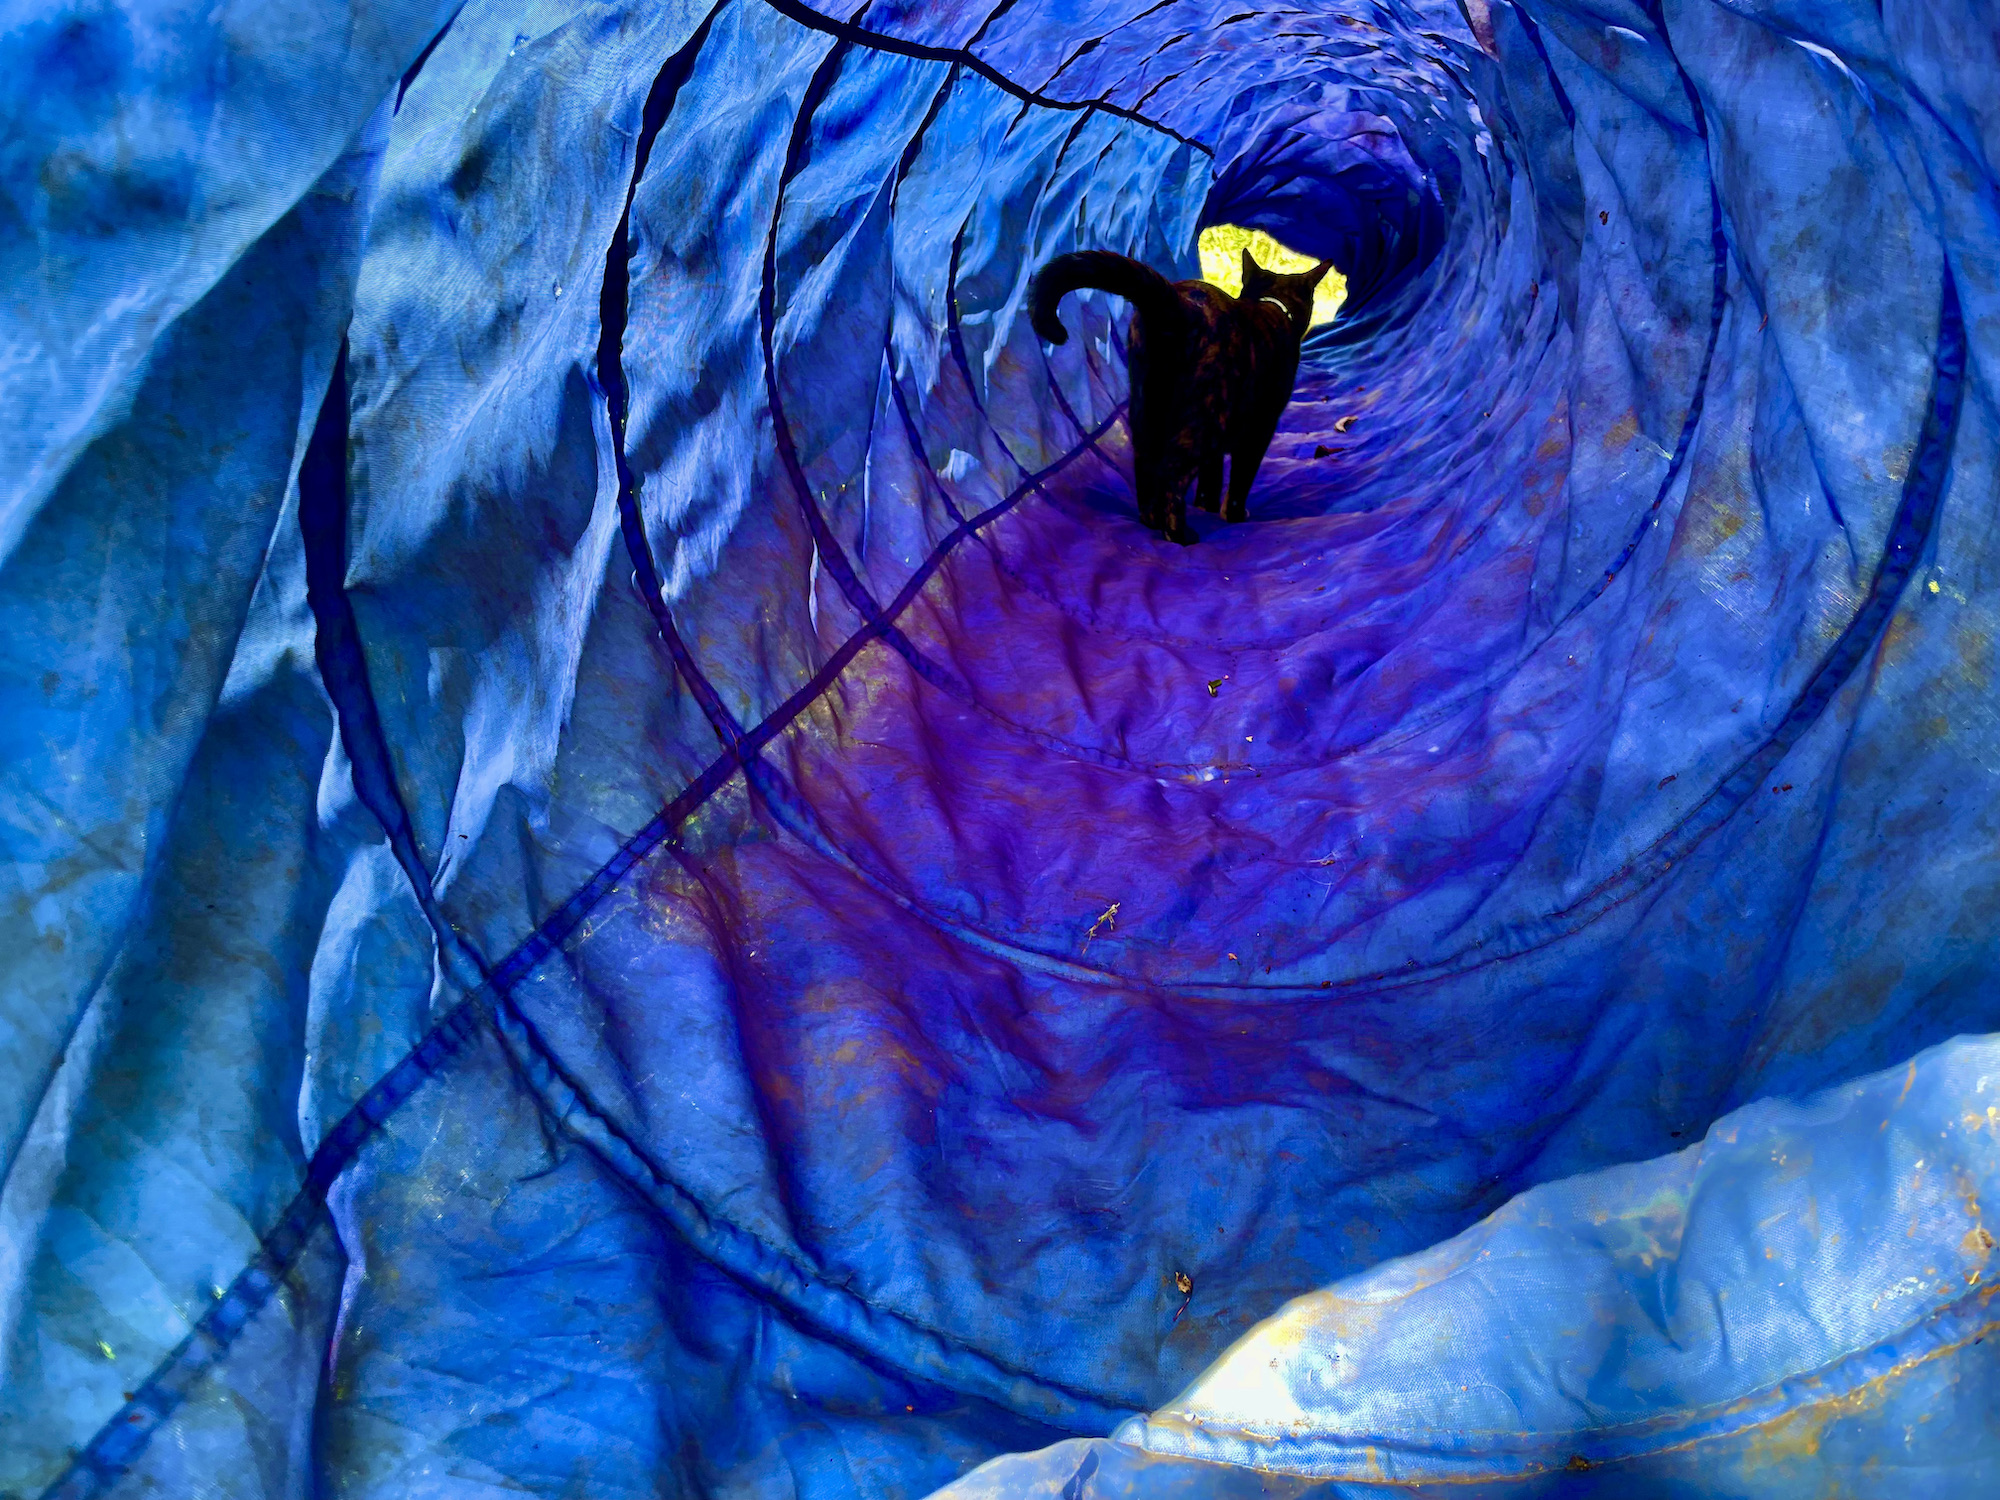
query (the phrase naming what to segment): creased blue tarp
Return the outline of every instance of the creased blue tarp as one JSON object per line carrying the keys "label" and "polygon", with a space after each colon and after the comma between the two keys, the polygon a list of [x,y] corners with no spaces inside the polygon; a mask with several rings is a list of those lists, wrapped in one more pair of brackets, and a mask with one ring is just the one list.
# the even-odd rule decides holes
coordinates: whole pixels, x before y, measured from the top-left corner
{"label": "creased blue tarp", "polygon": [[[200,7],[126,3],[0,7],[5,80],[0,546],[0,826],[10,873],[0,1005],[0,1493],[73,1495],[1050,1495],[1355,1493],[1968,1494],[2000,1479],[1988,1298],[1995,965],[1995,359],[2000,356],[2000,19],[1984,4],[1555,3],[877,5],[834,15],[795,1]],[[1027,277],[1053,253],[1104,245],[1190,275],[1199,226],[1248,223],[1342,265],[1350,300],[1308,356],[1245,524],[1165,547],[1131,514],[1123,305],[1085,295],[1048,351],[1023,317]]]}

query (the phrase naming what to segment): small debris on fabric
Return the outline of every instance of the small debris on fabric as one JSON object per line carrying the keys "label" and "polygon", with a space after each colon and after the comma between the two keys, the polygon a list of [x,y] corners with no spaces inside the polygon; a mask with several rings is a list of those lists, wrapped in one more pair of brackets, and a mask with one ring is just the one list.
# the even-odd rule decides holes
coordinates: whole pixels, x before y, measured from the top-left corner
{"label": "small debris on fabric", "polygon": [[1115,919],[1121,904],[1114,900],[1108,907],[1093,923],[1086,935],[1082,949],[1086,954],[1090,943],[1099,936],[1101,931],[1107,932],[1115,929]]}

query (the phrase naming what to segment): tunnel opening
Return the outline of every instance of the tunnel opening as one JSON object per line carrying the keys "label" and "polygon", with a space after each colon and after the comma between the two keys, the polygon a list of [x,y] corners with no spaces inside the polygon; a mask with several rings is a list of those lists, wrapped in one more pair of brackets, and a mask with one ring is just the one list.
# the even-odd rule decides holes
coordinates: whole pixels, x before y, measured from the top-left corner
{"label": "tunnel opening", "polygon": [[[1231,224],[1204,226],[1196,245],[1203,278],[1233,296],[1240,296],[1243,279],[1241,256],[1247,250],[1258,265],[1284,274],[1311,270],[1320,262],[1283,244],[1264,231]],[[1330,270],[1315,291],[1309,327],[1316,327],[1333,322],[1345,297],[1345,278],[1336,270]]]}

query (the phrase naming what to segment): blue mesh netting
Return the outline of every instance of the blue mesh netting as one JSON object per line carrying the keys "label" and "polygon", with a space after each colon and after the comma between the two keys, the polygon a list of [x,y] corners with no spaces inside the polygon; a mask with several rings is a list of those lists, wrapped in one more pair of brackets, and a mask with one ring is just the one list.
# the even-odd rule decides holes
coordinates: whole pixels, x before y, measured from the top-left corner
{"label": "blue mesh netting", "polygon": [[[1986,1205],[2000,1200],[1995,639],[2000,630],[2000,16],[1980,0],[1375,0],[1251,10],[1184,0],[1009,0],[820,12],[800,0],[21,1],[0,8],[8,70],[0,206],[0,826],[11,874],[0,953],[0,1493],[92,1496],[964,1497],[1971,1495],[2000,1488],[2000,1370]],[[1052,351],[1027,327],[1026,278],[1053,253],[1102,245],[1189,276],[1201,226],[1259,226],[1348,276],[1343,316],[1316,335],[1245,524],[1165,546],[1130,512],[1123,304],[1087,294]]]}

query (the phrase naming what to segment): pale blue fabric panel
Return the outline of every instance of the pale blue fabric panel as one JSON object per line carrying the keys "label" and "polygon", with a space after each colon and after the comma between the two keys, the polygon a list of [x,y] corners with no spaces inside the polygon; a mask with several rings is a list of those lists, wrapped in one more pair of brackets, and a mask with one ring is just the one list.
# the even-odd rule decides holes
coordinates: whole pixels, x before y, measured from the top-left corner
{"label": "pale blue fabric panel", "polygon": [[1798,1103],[1756,1103],[1718,1121],[1702,1142],[1672,1156],[1533,1189],[1454,1240],[1300,1299],[1260,1325],[1179,1397],[1103,1441],[997,1460],[940,1492],[940,1497],[1366,1494],[1819,1496],[1860,1478],[1887,1493],[1916,1496],[1977,1494],[2000,1479],[2000,1437],[1991,1420],[2000,1367],[1992,1283],[1999,1244],[1985,1215],[2000,1167],[2000,1074],[1993,1041],[1956,1041],[1892,1070]]}

